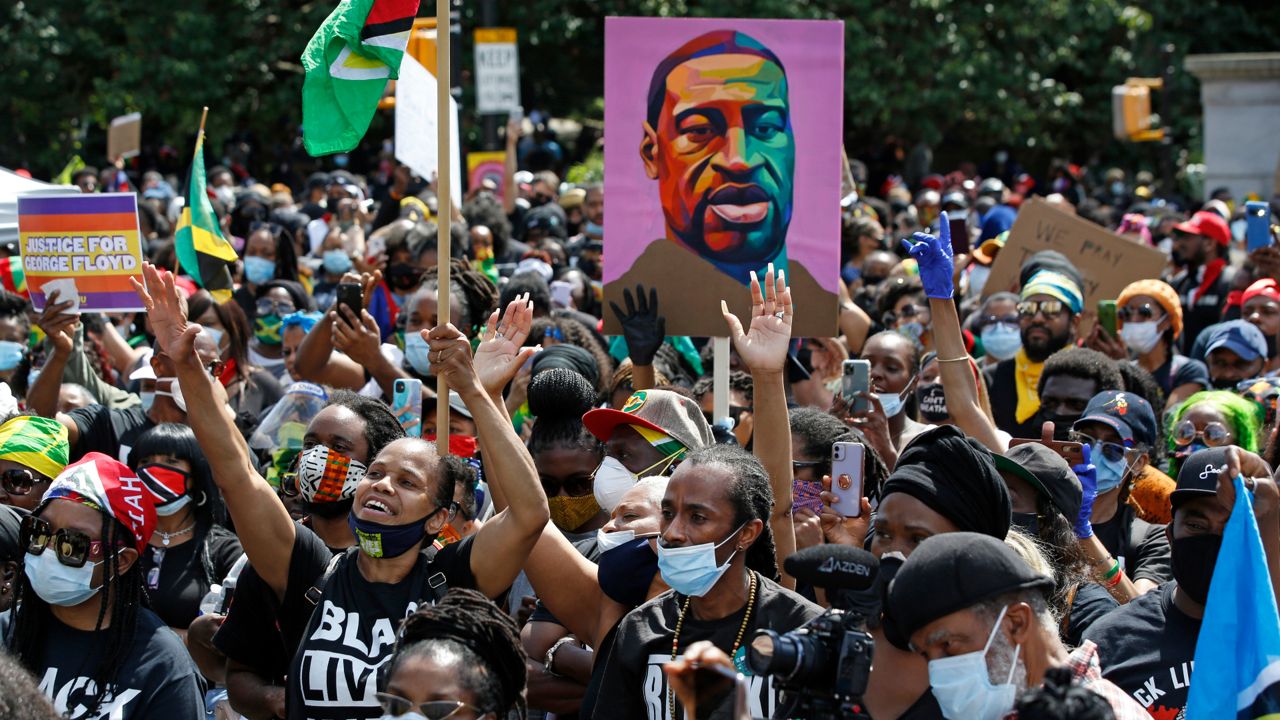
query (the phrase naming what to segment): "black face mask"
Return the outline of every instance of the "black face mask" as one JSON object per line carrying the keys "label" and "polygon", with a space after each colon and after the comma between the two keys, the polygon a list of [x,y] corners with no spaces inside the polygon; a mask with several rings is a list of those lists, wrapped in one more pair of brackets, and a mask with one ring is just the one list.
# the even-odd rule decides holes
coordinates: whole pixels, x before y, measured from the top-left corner
{"label": "black face mask", "polygon": [[1223,390],[1234,391],[1239,380],[1228,378],[1211,378],[1211,385],[1214,390]]}
{"label": "black face mask", "polygon": [[576,264],[577,268],[590,278],[594,280],[599,279],[600,274],[597,262],[594,260],[579,258]]}
{"label": "black face mask", "polygon": [[924,420],[931,423],[941,423],[950,419],[949,412],[947,408],[944,390],[940,382],[920,385],[916,391],[919,408],[920,417]]}
{"label": "black face mask", "polygon": [[1180,589],[1191,599],[1201,605],[1205,604],[1219,551],[1222,543],[1222,535],[1194,535],[1172,540],[1171,545],[1172,574]]}
{"label": "black face mask", "polygon": [[1038,518],[1037,513],[1033,512],[1030,513],[1012,512],[1012,524],[1020,529],[1026,534],[1032,537],[1038,537]]}
{"label": "black face mask", "polygon": [[393,289],[401,291],[406,291],[411,289],[416,286],[420,278],[420,273],[415,267],[406,263],[395,263],[387,267],[387,282]]}
{"label": "black face mask", "polygon": [[1053,439],[1060,441],[1068,441],[1073,424],[1079,419],[1080,415],[1074,415],[1052,414],[1047,412],[1042,409],[1036,413],[1034,417],[1037,434],[1044,421],[1050,421],[1054,423],[1054,434]]}
{"label": "black face mask", "polygon": [[1277,337],[1276,336],[1264,336],[1267,349],[1267,359],[1276,358]]}
{"label": "black face mask", "polygon": [[862,280],[863,286],[868,288],[877,287],[885,281],[885,277],[880,277],[863,275]]}
{"label": "black face mask", "polygon": [[602,591],[610,598],[630,609],[644,603],[653,578],[658,571],[657,556],[650,543],[651,538],[637,538],[600,554],[598,567],[598,581]]}

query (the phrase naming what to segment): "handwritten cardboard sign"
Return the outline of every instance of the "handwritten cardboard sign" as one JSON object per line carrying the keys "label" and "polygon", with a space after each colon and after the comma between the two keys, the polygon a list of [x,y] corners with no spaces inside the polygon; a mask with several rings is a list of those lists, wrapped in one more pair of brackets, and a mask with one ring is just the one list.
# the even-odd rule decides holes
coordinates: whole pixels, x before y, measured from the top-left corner
{"label": "handwritten cardboard sign", "polygon": [[141,147],[141,128],[142,118],[141,113],[136,112],[117,117],[111,121],[108,132],[108,158],[114,160],[118,158],[128,159],[138,155]]}
{"label": "handwritten cardboard sign", "polygon": [[1099,300],[1114,299],[1130,283],[1139,279],[1158,278],[1167,261],[1166,255],[1159,250],[1122,237],[1088,221],[1061,211],[1035,197],[1021,206],[1005,247],[999,253],[983,291],[984,296],[1006,290],[1017,291],[1019,270],[1026,259],[1041,251],[1056,250],[1071,260],[1083,277],[1084,309],[1091,313]]}

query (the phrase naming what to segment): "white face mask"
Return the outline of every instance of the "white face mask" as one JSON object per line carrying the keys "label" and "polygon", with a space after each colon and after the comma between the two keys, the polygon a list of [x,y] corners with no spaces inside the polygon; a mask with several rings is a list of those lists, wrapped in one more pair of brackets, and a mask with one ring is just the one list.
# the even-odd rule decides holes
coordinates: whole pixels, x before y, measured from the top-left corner
{"label": "white face mask", "polygon": [[594,475],[593,492],[598,505],[604,510],[611,513],[626,492],[638,482],[638,478],[619,461],[611,456],[606,456]]}
{"label": "white face mask", "polygon": [[[597,532],[597,541],[600,553],[602,553],[633,541],[638,538],[633,530],[624,530],[611,532],[607,532],[601,527]],[[656,533],[648,534],[639,536],[640,538],[655,537]]]}
{"label": "white face mask", "polygon": [[1017,669],[1020,646],[1016,646],[1008,676],[1002,684],[992,684],[986,656],[1008,610],[1006,605],[998,616],[986,644],[982,650],[960,655],[928,661],[928,670],[931,688],[945,717],[951,720],[998,720],[1013,709],[1019,688],[1012,682]]}
{"label": "white face mask", "polygon": [[1119,335],[1127,347],[1140,355],[1150,352],[1158,343],[1160,339],[1159,321],[1148,321],[1144,322],[1127,322],[1119,329]]}
{"label": "white face mask", "polygon": [[[156,379],[157,389],[154,395],[171,397],[176,406],[184,413],[187,411],[187,407],[184,396],[182,394],[178,378],[174,377],[162,377]],[[166,381],[169,381],[170,391],[159,391],[159,384]]]}

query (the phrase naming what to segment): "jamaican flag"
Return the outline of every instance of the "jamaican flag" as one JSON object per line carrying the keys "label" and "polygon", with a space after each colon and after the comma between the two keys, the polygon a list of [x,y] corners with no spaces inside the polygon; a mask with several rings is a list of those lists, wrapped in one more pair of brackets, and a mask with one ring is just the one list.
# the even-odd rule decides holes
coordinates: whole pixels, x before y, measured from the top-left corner
{"label": "jamaican flag", "polygon": [[305,73],[302,95],[304,145],[312,156],[351,151],[366,133],[388,80],[396,79],[420,0],[342,0],[309,41],[301,58]]}
{"label": "jamaican flag", "polygon": [[203,129],[197,138],[188,184],[187,200],[175,231],[175,249],[181,268],[201,286],[208,290],[219,304],[230,299],[233,288],[231,270],[238,259],[237,253],[222,235],[206,189],[206,175],[203,154]]}

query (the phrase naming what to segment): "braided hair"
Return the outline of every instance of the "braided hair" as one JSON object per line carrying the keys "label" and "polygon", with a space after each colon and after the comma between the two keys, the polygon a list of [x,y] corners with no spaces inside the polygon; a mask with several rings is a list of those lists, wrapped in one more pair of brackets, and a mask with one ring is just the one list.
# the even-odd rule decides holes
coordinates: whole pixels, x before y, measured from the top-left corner
{"label": "braided hair", "polygon": [[555,448],[570,448],[603,456],[603,444],[588,431],[582,421],[582,416],[594,406],[597,398],[594,388],[581,374],[566,368],[550,368],[540,372],[529,382],[528,397],[530,413],[537,418],[528,441],[529,452],[533,455]]}
{"label": "braided hair", "polygon": [[[484,274],[475,270],[463,260],[455,259],[450,264],[450,288],[453,324],[467,336],[472,337],[484,326],[493,310],[498,306],[498,292],[492,281]],[[428,291],[439,292],[438,266],[426,270],[418,292]],[[406,308],[416,306],[416,293],[414,298],[405,304]]]}
{"label": "braided hair", "polygon": [[422,606],[404,620],[395,650],[380,678],[380,687],[384,690],[406,658],[422,657],[453,669],[461,686],[472,693],[480,710],[493,713],[500,718],[526,718],[527,710],[524,694],[527,679],[526,656],[519,639],[519,631],[514,621],[482,594],[471,589],[451,588],[438,604]]}
{"label": "braided hair", "polygon": [[760,536],[747,550],[745,556],[746,567],[756,571],[766,578],[777,581],[779,577],[774,540],[769,523],[774,501],[768,474],[755,456],[735,445],[716,444],[690,452],[681,467],[718,466],[726,470],[732,477],[732,481],[726,489],[727,498],[733,507],[735,527],[755,519],[762,520],[763,526]]}

